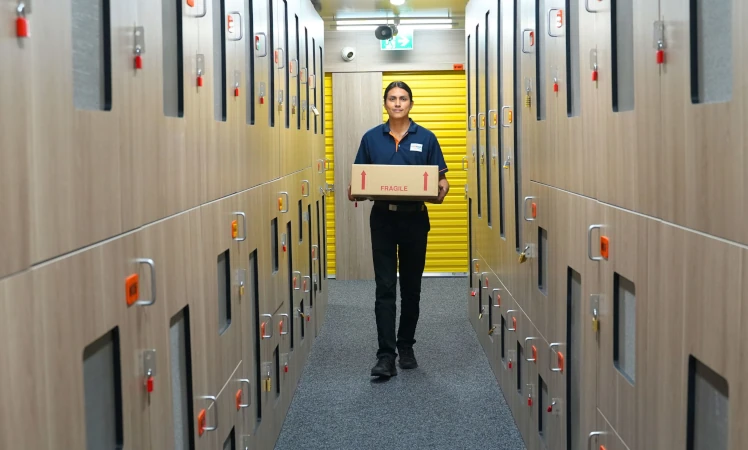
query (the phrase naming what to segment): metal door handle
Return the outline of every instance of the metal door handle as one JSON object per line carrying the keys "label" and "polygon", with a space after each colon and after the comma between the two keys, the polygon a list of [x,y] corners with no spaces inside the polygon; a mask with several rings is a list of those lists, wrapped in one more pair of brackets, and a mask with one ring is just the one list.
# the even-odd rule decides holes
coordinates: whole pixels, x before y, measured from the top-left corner
{"label": "metal door handle", "polygon": [[[203,396],[199,398],[202,399],[210,400],[213,407],[214,412],[215,416],[215,425],[211,427],[206,426],[202,428],[205,431],[215,431],[218,427],[218,412],[217,401],[216,397],[212,396]],[[208,408],[209,410],[210,408],[209,406],[207,409],[206,407],[206,413]]]}
{"label": "metal door handle", "polygon": [[492,293],[494,297],[494,301],[495,303],[491,306],[496,307],[501,307],[500,301],[495,301],[498,299],[500,300],[500,295],[499,295],[496,293],[502,290],[499,288],[494,288],[492,291]]}
{"label": "metal door handle", "polygon": [[246,379],[240,379],[238,380],[241,384],[245,384],[249,387],[248,391],[247,389],[248,397],[250,400],[249,402],[245,404],[241,403],[238,405],[240,408],[246,408],[250,406],[251,402],[251,384],[250,380]]}
{"label": "metal door handle", "polygon": [[588,229],[588,258],[593,261],[602,261],[603,257],[601,256],[593,257],[592,252],[592,231],[595,229],[600,229],[604,226],[601,224],[594,224],[596,225],[591,225]]}
{"label": "metal door handle", "polygon": [[506,124],[505,119],[505,110],[510,109],[511,109],[511,106],[503,106],[501,109],[501,123],[502,127],[506,128],[510,128],[513,121],[513,120],[508,124]]}
{"label": "metal door handle", "polygon": [[134,261],[140,264],[146,264],[150,267],[151,279],[151,299],[147,300],[138,299],[134,304],[141,306],[150,306],[156,303],[156,273],[155,264],[152,259],[144,258],[138,258]]}
{"label": "metal door handle", "polygon": [[264,317],[269,319],[266,323],[266,325],[265,329],[270,329],[270,333],[268,334],[262,334],[262,338],[265,339],[272,338],[273,336],[273,329],[272,325],[274,321],[273,320],[273,315],[269,314],[262,314],[261,317]]}
{"label": "metal door handle", "polygon": [[[288,321],[290,327],[290,319],[289,314],[281,313],[277,315],[283,317],[285,317]],[[289,333],[288,331],[280,330],[280,335],[283,336],[288,335]]]}
{"label": "metal door handle", "polygon": [[[528,347],[527,343],[529,341],[538,339],[535,337],[527,337],[529,338],[525,338],[525,344],[524,346],[526,350]],[[535,362],[536,360],[536,358],[532,357],[529,358],[527,357],[525,358],[527,362]],[[533,354],[531,353],[530,353],[531,355]]]}
{"label": "metal door handle", "polygon": [[246,214],[243,212],[233,212],[232,214],[237,216],[241,216],[243,220],[243,237],[239,238],[239,237],[233,239],[236,241],[245,241],[247,237],[247,231]]}
{"label": "metal door handle", "polygon": [[529,197],[525,197],[523,204],[523,212],[524,220],[528,221],[529,222],[535,221],[536,219],[531,217],[527,218],[527,201],[530,200],[535,200],[538,198],[531,196],[527,196]]}
{"label": "metal door handle", "polygon": [[489,110],[488,113],[488,118],[489,124],[488,124],[490,129],[494,129],[498,128],[498,123],[492,125],[493,121],[491,119],[492,112],[494,114],[498,114],[498,110]]}
{"label": "metal door handle", "polygon": [[289,199],[289,193],[287,192],[281,192],[279,193],[285,197],[284,205],[283,209],[281,209],[280,213],[286,213],[290,210],[288,209]]}
{"label": "metal door handle", "polygon": [[[297,278],[301,278],[302,275],[300,271],[294,271],[292,272],[294,275],[298,274],[298,277],[294,277]],[[293,290],[299,290],[302,288],[298,287],[298,284],[293,287]]]}
{"label": "metal door handle", "polygon": [[592,438],[596,436],[601,436],[606,434],[605,432],[595,431],[596,432],[591,432],[588,436],[588,441],[587,446],[588,450],[590,449],[590,445],[592,441]]}
{"label": "metal door handle", "polygon": [[[508,319],[509,317],[514,318],[514,315],[511,313],[515,313],[518,311],[516,310],[509,310],[506,312]],[[507,327],[507,330],[510,331],[516,331],[516,327],[513,328]]]}
{"label": "metal door handle", "polygon": [[306,189],[303,190],[302,195],[304,197],[309,197],[310,193],[310,184],[309,180],[302,180],[302,183],[306,185]]}
{"label": "metal door handle", "polygon": [[[561,368],[555,367],[553,361],[558,359],[557,357],[557,353],[558,352],[554,351],[554,347],[558,347],[564,344],[562,343],[551,343],[549,347],[550,353],[551,354],[550,363],[551,371],[554,372],[561,372]],[[553,356],[556,355],[555,357]]]}
{"label": "metal door handle", "polygon": [[311,285],[311,276],[303,276],[303,279],[308,280],[309,280],[309,284],[308,284],[306,289],[302,292],[306,293],[309,293],[310,291],[311,290],[307,287]]}

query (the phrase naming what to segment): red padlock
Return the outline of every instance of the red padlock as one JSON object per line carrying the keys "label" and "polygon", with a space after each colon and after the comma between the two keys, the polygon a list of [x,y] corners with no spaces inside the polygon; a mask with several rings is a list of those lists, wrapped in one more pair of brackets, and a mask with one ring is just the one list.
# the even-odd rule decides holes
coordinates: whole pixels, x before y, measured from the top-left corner
{"label": "red padlock", "polygon": [[597,70],[593,70],[592,75],[592,81],[597,82],[598,80],[598,72]]}
{"label": "red padlock", "polygon": [[513,362],[510,360],[508,363],[508,368],[511,370],[513,366]]}
{"label": "red padlock", "polygon": [[135,69],[142,69],[143,65],[142,56],[140,55],[136,55],[134,59],[134,63]]}
{"label": "red padlock", "polygon": [[234,90],[234,95],[235,97],[239,97],[239,89],[237,86]]}
{"label": "red padlock", "polygon": [[264,103],[264,97],[262,96],[260,96],[259,101],[260,105],[263,105]]}
{"label": "red padlock", "polygon": [[553,89],[554,93],[558,93],[559,91],[559,86],[557,82],[554,82]]}
{"label": "red padlock", "polygon": [[154,380],[153,376],[149,376],[147,379],[146,384],[147,391],[148,393],[152,393],[154,389]]}
{"label": "red padlock", "polygon": [[547,408],[547,412],[550,413],[552,412],[552,407],[550,404]]}
{"label": "red padlock", "polygon": [[533,404],[532,397],[528,395],[528,402],[527,400],[528,406],[532,407]]}
{"label": "red padlock", "polygon": [[288,373],[289,367],[288,369],[288,364],[285,364],[284,367],[284,373]]}
{"label": "red padlock", "polygon": [[203,85],[203,78],[202,76],[198,76],[197,79],[197,85],[198,87],[202,87]]}
{"label": "red padlock", "polygon": [[664,64],[664,60],[665,56],[664,50],[660,49],[656,52],[656,60],[658,65]]}
{"label": "red padlock", "polygon": [[24,16],[18,16],[16,22],[16,29],[18,38],[28,38],[30,35],[28,19]]}

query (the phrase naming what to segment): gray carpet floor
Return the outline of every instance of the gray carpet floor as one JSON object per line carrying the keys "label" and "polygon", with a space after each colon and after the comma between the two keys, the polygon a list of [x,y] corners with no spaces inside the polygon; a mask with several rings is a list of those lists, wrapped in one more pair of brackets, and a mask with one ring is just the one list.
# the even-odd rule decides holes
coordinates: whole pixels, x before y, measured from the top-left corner
{"label": "gray carpet floor", "polygon": [[[329,305],[324,324],[311,352],[276,445],[275,450],[305,449],[496,449],[521,450],[525,447],[514,420],[466,315],[464,278],[425,278],[422,283],[421,310],[414,349],[419,366],[416,370],[404,371],[398,367],[398,375],[385,381],[370,377],[370,369],[376,363],[377,339],[374,311],[374,281],[329,281]],[[398,316],[401,303],[398,295]]]}

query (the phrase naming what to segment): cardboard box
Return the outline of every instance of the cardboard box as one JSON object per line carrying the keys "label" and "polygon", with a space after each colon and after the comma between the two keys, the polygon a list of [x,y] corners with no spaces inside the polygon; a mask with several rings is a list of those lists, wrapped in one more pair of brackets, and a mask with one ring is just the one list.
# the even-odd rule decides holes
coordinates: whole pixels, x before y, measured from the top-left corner
{"label": "cardboard box", "polygon": [[438,198],[438,183],[439,179],[438,166],[398,165],[373,165],[367,164],[359,165],[353,164],[352,170],[351,194],[358,198],[365,198],[373,200],[425,201]]}

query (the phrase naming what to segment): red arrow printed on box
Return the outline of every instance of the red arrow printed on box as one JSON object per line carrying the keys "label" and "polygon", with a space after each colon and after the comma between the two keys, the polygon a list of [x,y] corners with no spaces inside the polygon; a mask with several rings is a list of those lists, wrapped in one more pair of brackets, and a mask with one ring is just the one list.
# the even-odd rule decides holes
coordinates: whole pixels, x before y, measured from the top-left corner
{"label": "red arrow printed on box", "polygon": [[364,190],[366,189],[366,175],[365,171],[362,171],[361,176],[362,176],[362,180],[361,182],[362,186],[361,189]]}
{"label": "red arrow printed on box", "polygon": [[428,189],[428,172],[424,172],[424,191],[427,191]]}

